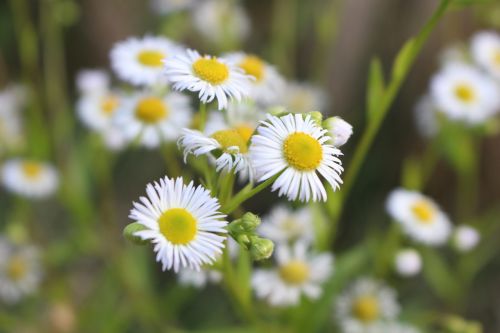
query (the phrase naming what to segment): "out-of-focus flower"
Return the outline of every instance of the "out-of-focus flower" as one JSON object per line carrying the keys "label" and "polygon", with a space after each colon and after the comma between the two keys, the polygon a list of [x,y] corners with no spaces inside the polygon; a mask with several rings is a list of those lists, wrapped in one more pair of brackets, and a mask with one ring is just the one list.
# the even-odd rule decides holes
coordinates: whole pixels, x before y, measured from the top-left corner
{"label": "out-of-focus flower", "polygon": [[327,103],[327,98],[324,92],[319,88],[307,83],[292,82],[287,84],[283,98],[283,105],[288,112],[295,113],[304,113],[312,111],[312,110],[323,111]]}
{"label": "out-of-focus flower", "polygon": [[466,225],[460,225],[455,228],[452,238],[452,242],[454,246],[458,251],[463,252],[467,252],[475,248],[480,241],[481,237],[478,231],[474,228],[470,226]]}
{"label": "out-of-focus flower", "polygon": [[263,223],[260,225],[259,232],[263,236],[279,243],[285,243],[299,241],[309,244],[314,240],[314,231],[312,211],[308,207],[304,207],[295,211],[283,205],[279,205],[272,209],[268,216],[263,218]]}
{"label": "out-of-focus flower", "polygon": [[311,299],[317,299],[322,293],[321,284],[327,280],[332,273],[333,269],[333,259],[332,255],[328,253],[314,254],[308,253],[306,244],[297,242],[293,248],[283,245],[277,248],[276,252],[276,259],[278,267],[274,269],[260,269],[256,270],[252,278],[252,284],[258,298],[265,299],[270,305],[277,306],[290,306],[298,304],[302,294]]}
{"label": "out-of-focus flower", "polygon": [[417,274],[421,271],[422,267],[422,259],[419,253],[414,249],[406,249],[399,251],[396,255],[394,264],[396,272],[400,275],[406,277],[413,276]]}
{"label": "out-of-focus flower", "polygon": [[257,56],[240,52],[224,55],[227,60],[236,64],[248,75],[252,76],[254,80],[251,81],[251,88],[250,97],[260,104],[269,106],[279,103],[284,92],[285,86],[285,81],[273,66],[272,66]]}
{"label": "out-of-focus flower", "polygon": [[4,238],[0,238],[0,299],[6,303],[10,304],[18,302],[23,297],[36,291],[42,276],[42,271],[39,261],[37,249],[32,246],[16,246]]}
{"label": "out-of-focus flower", "polygon": [[340,174],[343,170],[340,159],[336,157],[342,154],[340,150],[327,143],[330,139],[326,130],[316,125],[309,115],[304,117],[299,114],[278,117],[269,115],[267,120],[262,122],[257,129],[257,135],[252,136],[250,148],[250,154],[258,181],[264,181],[282,172],[272,186],[272,191],[279,190],[279,196],[286,195],[289,200],[313,201],[326,200],[326,191],[319,177],[318,172],[336,190],[342,182]]}
{"label": "out-of-focus flower", "polygon": [[389,195],[386,206],[387,210],[391,217],[401,224],[405,233],[414,240],[429,245],[442,245],[447,241],[451,231],[451,224],[447,216],[438,206],[434,201],[420,193],[401,189],[396,189]]}
{"label": "out-of-focus flower", "polygon": [[185,54],[179,54],[172,59],[166,62],[165,71],[167,78],[172,84],[173,89],[181,91],[186,90],[199,93],[198,96],[201,102],[206,104],[211,102],[216,98],[219,110],[226,108],[228,104],[228,100],[235,99],[239,101],[250,93],[250,83],[251,77],[245,74],[242,69],[222,58],[218,58],[209,56],[201,56],[197,51],[191,50],[187,50]]}
{"label": "out-of-focus flower", "polygon": [[192,22],[197,31],[204,37],[210,41],[217,44],[225,42],[228,40],[237,42],[245,39],[250,34],[250,20],[244,9],[233,1],[219,0],[205,0],[200,2],[193,7],[192,16]]}
{"label": "out-of-focus flower", "polygon": [[115,111],[119,108],[122,97],[120,93],[111,91],[104,89],[99,92],[83,94],[78,101],[76,106],[78,115],[84,125],[93,130],[98,131],[102,131],[110,127]]}
{"label": "out-of-focus flower", "polygon": [[179,270],[178,280],[181,285],[187,286],[191,286],[197,288],[201,288],[205,287],[209,283],[213,283],[215,284],[220,282],[222,278],[221,272],[208,268],[201,268],[199,271],[187,268]]}
{"label": "out-of-focus flower", "polygon": [[157,254],[156,259],[162,263],[162,269],[172,269],[177,273],[181,267],[199,270],[203,264],[210,264],[216,259],[216,255],[221,254],[224,247],[227,221],[223,220],[225,216],[218,211],[220,205],[217,199],[212,197],[209,191],[201,186],[195,187],[192,182],[184,186],[182,178],[172,179],[166,177],[157,182],[147,185],[146,189],[147,197],[140,197],[141,204],[135,202],[129,218],[143,225],[146,229],[135,232],[135,235],[154,244],[154,250]]}
{"label": "out-of-focus flower", "polygon": [[165,15],[184,10],[192,7],[197,4],[197,0],[151,0],[151,6],[154,12],[161,15]]}
{"label": "out-of-focus flower", "polygon": [[423,137],[428,138],[432,138],[438,133],[439,129],[439,124],[437,114],[437,108],[432,98],[428,95],[425,95],[420,98],[415,107],[414,112],[417,130]]}
{"label": "out-of-focus flower", "polygon": [[123,99],[121,104],[116,113],[115,123],[122,131],[125,137],[129,140],[137,140],[144,146],[148,148],[154,148],[159,146],[163,142],[169,142],[176,141],[179,137],[183,128],[189,126],[191,119],[191,110],[189,98],[187,96],[173,92],[163,96],[151,93],[141,92]]}
{"label": "out-of-focus flower", "polygon": [[79,93],[87,95],[96,93],[100,95],[108,91],[110,86],[110,79],[108,74],[106,71],[98,69],[89,69],[85,70],[82,70],[77,74],[76,83]]}
{"label": "out-of-focus flower", "polygon": [[494,80],[477,69],[469,65],[457,63],[451,63],[446,66],[437,74],[433,78],[431,84],[431,93],[438,110],[453,120],[460,120],[470,124],[475,124],[483,122],[500,110],[500,89]]}
{"label": "out-of-focus flower", "polygon": [[5,162],[1,170],[1,178],[4,185],[8,190],[18,195],[30,198],[43,198],[52,195],[57,189],[59,182],[58,172],[52,165],[45,163],[32,160],[13,159]]}
{"label": "out-of-focus flower", "polygon": [[485,31],[477,33],[472,39],[471,46],[471,52],[474,59],[477,63],[489,73],[496,78],[500,80],[500,36],[498,33],[491,31]]}
{"label": "out-of-focus flower", "polygon": [[113,48],[110,53],[111,61],[111,65],[117,76],[121,79],[135,85],[154,85],[164,82],[163,69],[164,65],[169,63],[171,59],[175,54],[179,53],[181,49],[178,45],[163,37],[146,36],[142,38],[130,38],[124,41],[118,42]]}
{"label": "out-of-focus flower", "polygon": [[0,154],[5,150],[12,150],[21,146],[23,142],[23,130],[22,125],[21,110],[25,103],[26,97],[26,93],[23,87],[18,85],[12,85],[0,92]]}
{"label": "out-of-focus flower", "polygon": [[335,308],[336,319],[339,321],[342,332],[347,333],[383,332],[388,333],[385,331],[375,331],[375,329],[385,322],[394,320],[400,311],[399,305],[396,299],[396,294],[394,290],[376,281],[367,278],[363,278],[358,280],[338,298]]}
{"label": "out-of-focus flower", "polygon": [[327,119],[323,122],[323,126],[328,130],[332,141],[332,143],[335,147],[339,147],[345,144],[349,139],[353,133],[353,127],[347,122],[340,117],[336,116],[337,117],[331,117]]}

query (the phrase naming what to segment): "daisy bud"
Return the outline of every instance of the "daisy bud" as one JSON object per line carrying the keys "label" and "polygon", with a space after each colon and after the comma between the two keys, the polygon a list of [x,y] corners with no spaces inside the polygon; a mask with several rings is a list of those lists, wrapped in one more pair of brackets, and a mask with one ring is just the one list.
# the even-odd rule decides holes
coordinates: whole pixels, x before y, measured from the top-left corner
{"label": "daisy bud", "polygon": [[134,235],[137,231],[140,231],[148,229],[147,228],[141,224],[136,222],[129,224],[124,228],[123,233],[124,236],[127,240],[136,245],[144,245],[148,243],[148,241],[144,240],[139,237]]}
{"label": "daisy bud", "polygon": [[314,122],[319,126],[321,127],[321,126],[323,119],[323,115],[318,111],[312,111],[304,114],[304,116],[305,116],[309,115]]}
{"label": "daisy bud", "polygon": [[350,124],[339,117],[330,117],[323,122],[323,127],[328,129],[330,135],[334,146],[339,147],[345,144],[353,133],[353,128]]}
{"label": "daisy bud", "polygon": [[248,212],[249,213],[245,213],[241,219],[241,223],[242,227],[245,231],[252,231],[256,229],[261,223],[261,219],[256,215],[252,213]]}
{"label": "daisy bud", "polygon": [[458,226],[455,230],[452,241],[455,248],[460,252],[467,252],[471,250],[476,247],[480,240],[480,235],[476,229],[472,227],[465,225],[461,225],[463,226]]}
{"label": "daisy bud", "polygon": [[270,240],[262,238],[255,236],[256,237],[251,237],[251,239],[250,252],[253,259],[257,261],[263,260],[269,258],[272,254],[274,250],[274,243]]}
{"label": "daisy bud", "polygon": [[396,255],[395,261],[394,263],[396,272],[400,275],[406,277],[413,276],[417,274],[421,271],[422,265],[422,261],[421,257],[417,251],[413,249],[406,249],[399,251]]}

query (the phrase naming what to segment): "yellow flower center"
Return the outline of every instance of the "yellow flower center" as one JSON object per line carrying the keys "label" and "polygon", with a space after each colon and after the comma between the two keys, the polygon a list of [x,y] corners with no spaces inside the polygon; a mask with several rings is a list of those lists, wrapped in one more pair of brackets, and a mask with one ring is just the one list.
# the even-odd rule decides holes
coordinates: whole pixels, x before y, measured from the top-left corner
{"label": "yellow flower center", "polygon": [[473,88],[468,84],[462,84],[464,83],[457,85],[455,88],[455,94],[458,99],[465,103],[469,103],[474,101],[476,98],[476,94]]}
{"label": "yellow flower center", "polygon": [[167,106],[162,99],[155,97],[148,97],[140,100],[136,107],[135,114],[138,119],[145,123],[152,124],[156,123],[168,116],[169,111]]}
{"label": "yellow flower center", "polygon": [[259,58],[255,56],[251,55],[248,56],[247,55],[239,65],[239,67],[243,69],[245,73],[254,77],[255,77],[256,81],[258,82],[262,80],[264,75],[264,65],[263,61]]}
{"label": "yellow flower center", "polygon": [[355,301],[353,305],[353,312],[356,318],[364,322],[371,322],[377,319],[379,315],[379,306],[378,302],[376,298],[372,296],[362,296]]}
{"label": "yellow flower center", "polygon": [[323,150],[320,143],[310,135],[302,132],[297,132],[289,135],[284,141],[283,146],[284,156],[289,165],[298,170],[303,171],[308,171],[315,170],[321,163],[323,156]]}
{"label": "yellow flower center", "polygon": [[160,232],[164,235],[166,239],[175,245],[184,245],[189,243],[195,238],[197,231],[197,224],[196,220],[192,215],[192,214],[185,209],[181,208],[173,208],[163,212],[158,221]]}
{"label": "yellow flower center", "polygon": [[17,281],[21,279],[26,275],[27,271],[27,265],[25,261],[22,257],[18,256],[13,256],[9,261],[6,272],[8,277],[12,280]]}
{"label": "yellow flower center", "polygon": [[110,95],[102,99],[101,104],[101,108],[104,113],[109,116],[113,113],[118,106],[119,102],[119,100],[116,96]]}
{"label": "yellow flower center", "polygon": [[435,213],[435,208],[426,200],[421,200],[413,204],[412,208],[411,208],[413,213],[417,218],[417,219],[423,223],[429,223],[433,220]]}
{"label": "yellow flower center", "polygon": [[308,279],[310,273],[308,265],[301,261],[295,260],[287,263],[279,268],[279,274],[283,281],[289,284],[296,285],[300,284],[304,282]]}
{"label": "yellow flower center", "polygon": [[221,130],[214,133],[211,137],[215,139],[221,146],[223,151],[228,152],[230,147],[238,147],[240,153],[245,153],[249,150],[247,145],[248,141],[237,129],[229,129],[227,130]]}
{"label": "yellow flower center", "polygon": [[36,178],[40,175],[42,171],[42,167],[40,163],[29,161],[23,162],[22,169],[25,175],[29,178]]}
{"label": "yellow flower center", "polygon": [[251,137],[255,130],[255,128],[247,125],[242,125],[234,127],[236,130],[245,141],[248,145],[248,141],[249,142]]}
{"label": "yellow flower center", "polygon": [[227,65],[219,61],[215,58],[201,58],[194,62],[192,66],[194,72],[197,77],[214,85],[220,84],[224,82],[228,79],[229,75],[229,69]]}
{"label": "yellow flower center", "polygon": [[500,67],[500,49],[496,49],[498,50],[495,50],[493,57],[493,63],[496,65],[494,66]]}
{"label": "yellow flower center", "polygon": [[144,50],[139,53],[137,57],[138,60],[142,65],[152,67],[161,67],[163,64],[163,59],[165,58],[165,54],[159,51],[155,50]]}

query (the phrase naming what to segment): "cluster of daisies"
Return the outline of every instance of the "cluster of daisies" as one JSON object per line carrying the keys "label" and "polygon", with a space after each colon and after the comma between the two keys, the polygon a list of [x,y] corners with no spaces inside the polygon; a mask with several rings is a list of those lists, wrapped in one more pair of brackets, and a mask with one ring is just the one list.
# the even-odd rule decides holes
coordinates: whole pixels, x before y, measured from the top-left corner
{"label": "cluster of daisies", "polygon": [[430,83],[429,92],[418,102],[415,112],[419,130],[425,137],[431,137],[437,134],[443,120],[459,122],[469,127],[481,126],[497,116],[500,111],[500,34],[492,31],[482,31],[473,36],[469,46],[458,45],[445,51],[442,57],[442,65],[439,71],[435,74]]}

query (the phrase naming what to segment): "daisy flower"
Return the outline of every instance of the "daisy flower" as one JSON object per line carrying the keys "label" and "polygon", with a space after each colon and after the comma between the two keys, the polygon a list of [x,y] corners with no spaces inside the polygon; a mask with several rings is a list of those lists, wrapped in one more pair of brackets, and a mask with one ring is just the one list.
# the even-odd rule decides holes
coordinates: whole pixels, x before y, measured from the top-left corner
{"label": "daisy flower", "polygon": [[336,157],[342,154],[340,150],[327,143],[331,138],[326,135],[327,131],[316,124],[309,115],[305,116],[298,114],[289,114],[278,118],[269,114],[257,129],[257,135],[252,136],[250,148],[250,155],[258,180],[263,181],[281,173],[272,186],[272,191],[279,190],[279,196],[286,195],[289,200],[309,201],[326,200],[326,191],[319,177],[318,172],[336,190],[342,182],[340,174],[343,170],[340,159]]}
{"label": "daisy flower", "polygon": [[5,303],[12,304],[17,302],[24,296],[33,293],[38,287],[42,275],[38,255],[36,248],[29,246],[21,247],[15,246],[5,239],[0,237],[0,297]]}
{"label": "daisy flower", "polygon": [[186,90],[199,93],[198,95],[201,102],[206,104],[211,102],[216,98],[219,110],[226,108],[229,100],[234,98],[238,101],[249,94],[249,86],[251,77],[245,74],[240,68],[224,59],[208,56],[201,56],[196,50],[187,50],[185,54],[180,54],[166,62],[165,71],[167,78],[172,84],[173,89],[181,91]]}
{"label": "daisy flower", "polygon": [[333,258],[330,253],[325,253],[314,255],[307,252],[307,245],[298,241],[292,249],[284,245],[279,246],[276,251],[276,259],[278,267],[274,269],[260,269],[256,270],[252,278],[252,284],[258,298],[266,299],[269,304],[275,306],[290,306],[297,305],[300,301],[301,295],[305,295],[307,298],[316,299],[321,296],[322,292],[321,284],[325,282],[332,274],[333,266]]}
{"label": "daisy flower", "polygon": [[395,269],[398,274],[405,277],[413,276],[417,274],[421,271],[422,267],[422,259],[420,255],[417,250],[411,249],[404,249],[399,251],[396,255],[394,263]]}
{"label": "daisy flower", "polygon": [[58,173],[54,167],[46,163],[31,160],[13,159],[4,163],[4,164],[1,170],[1,178],[4,185],[8,190],[18,195],[30,198],[43,198],[52,195],[57,189],[59,181]]}
{"label": "daisy flower", "polygon": [[336,116],[337,117],[331,117],[327,119],[322,123],[324,127],[329,130],[329,136],[330,134],[332,144],[336,147],[339,147],[345,144],[349,139],[353,133],[353,127],[347,122],[340,117]]}
{"label": "daisy flower", "polygon": [[476,247],[480,241],[481,237],[478,231],[474,228],[470,226],[466,225],[462,225],[456,227],[453,233],[452,240],[453,245],[458,251],[462,252],[466,252],[470,251]]}
{"label": "daisy flower", "polygon": [[154,148],[159,146],[161,142],[169,142],[177,140],[181,133],[182,128],[188,126],[191,120],[191,110],[188,96],[173,92],[163,96],[158,95],[145,92],[140,92],[124,99],[116,113],[115,124],[122,130],[125,137],[130,140],[138,140],[144,146],[148,148]]}
{"label": "daisy flower", "polygon": [[154,12],[163,15],[169,14],[183,10],[188,9],[197,3],[197,0],[151,0],[151,6]]}
{"label": "daisy flower", "polygon": [[443,245],[447,240],[451,231],[451,224],[447,216],[438,206],[434,201],[420,193],[401,189],[396,189],[389,195],[386,206],[387,210],[391,217],[401,224],[405,233],[416,241],[429,245]]}
{"label": "daisy flower", "polygon": [[284,95],[283,102],[285,109],[292,113],[304,113],[312,111],[321,111],[327,106],[327,98],[324,92],[319,88],[313,85],[306,83],[292,82],[287,84]]}
{"label": "daisy flower", "polygon": [[293,242],[298,240],[310,244],[314,239],[315,235],[314,233],[313,218],[311,210],[307,206],[294,211],[286,206],[280,205],[272,209],[270,213],[262,219],[262,223],[259,227],[259,234],[266,238],[279,243],[284,243]]}
{"label": "daisy flower", "polygon": [[119,108],[122,98],[120,93],[109,91],[107,88],[98,92],[90,93],[84,93],[78,101],[76,107],[78,116],[85,126],[96,131],[102,131],[110,126],[116,111]]}
{"label": "daisy flower", "polygon": [[182,178],[172,179],[166,177],[157,182],[147,185],[146,189],[147,197],[140,197],[140,203],[134,202],[134,206],[129,216],[133,220],[143,225],[145,230],[138,231],[134,234],[144,240],[150,240],[154,247],[157,261],[162,263],[162,270],[173,269],[176,273],[181,268],[189,268],[199,270],[203,264],[211,264],[222,251],[226,237],[227,221],[223,220],[225,216],[218,211],[220,204],[216,198],[211,197],[210,192],[201,186],[195,187],[192,181],[187,185],[183,184]]}
{"label": "daisy flower", "polygon": [[500,36],[498,33],[491,31],[485,31],[477,33],[472,39],[471,46],[471,52],[473,57],[477,64],[478,64],[496,78],[500,80]]}
{"label": "daisy flower", "polygon": [[438,110],[453,120],[460,120],[470,124],[475,124],[483,122],[494,114],[500,110],[500,100],[499,87],[494,80],[475,68],[465,64],[453,63],[448,65],[433,77],[431,84],[431,92]]}
{"label": "daisy flower", "polygon": [[181,49],[178,45],[163,37],[146,36],[142,38],[130,38],[124,41],[118,42],[113,48],[110,53],[111,65],[117,76],[121,79],[135,85],[152,85],[162,83],[163,73],[163,66],[170,61],[171,57],[178,53]]}
{"label": "daisy flower", "polygon": [[91,94],[95,93],[100,94],[109,90],[110,83],[110,79],[108,74],[106,71],[97,69],[89,69],[87,70],[82,70],[77,74],[76,83],[78,90],[81,94]]}
{"label": "daisy flower", "polygon": [[273,66],[270,65],[256,55],[247,54],[240,52],[227,54],[224,58],[231,62],[236,63],[245,73],[253,78],[250,88],[250,96],[257,102],[266,105],[274,105],[280,101],[284,91],[285,85],[285,81]]}
{"label": "daisy flower", "polygon": [[383,285],[376,281],[366,278],[362,278],[357,281],[337,299],[335,308],[336,316],[344,333],[387,332],[383,331],[374,331],[376,327],[385,321],[392,320],[398,315],[400,309],[396,299],[396,293],[391,289]]}
{"label": "daisy flower", "polygon": [[219,271],[207,268],[201,268],[200,270],[196,270],[185,268],[180,270],[178,277],[179,283],[184,286],[191,286],[200,289],[204,287],[209,283],[218,284],[222,279],[222,275]]}

